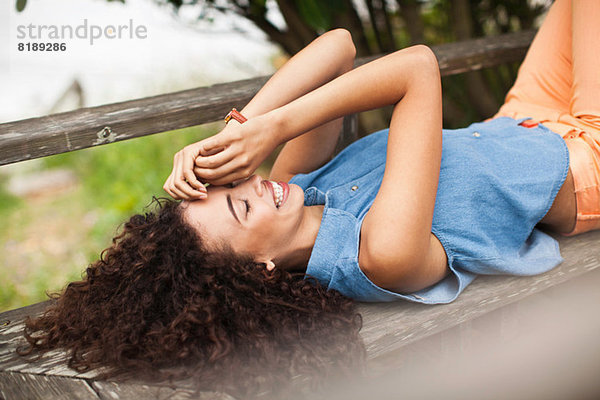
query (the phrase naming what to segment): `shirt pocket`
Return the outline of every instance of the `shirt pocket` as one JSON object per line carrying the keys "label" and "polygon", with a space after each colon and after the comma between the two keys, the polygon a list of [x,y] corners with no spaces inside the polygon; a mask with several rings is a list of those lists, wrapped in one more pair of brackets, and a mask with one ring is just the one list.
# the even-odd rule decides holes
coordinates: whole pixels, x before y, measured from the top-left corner
{"label": "shirt pocket", "polygon": [[367,212],[374,200],[381,185],[385,166],[384,162],[374,169],[367,172],[363,175],[357,178],[349,180],[345,183],[334,188],[328,193],[330,203],[330,207],[341,209],[359,218]]}

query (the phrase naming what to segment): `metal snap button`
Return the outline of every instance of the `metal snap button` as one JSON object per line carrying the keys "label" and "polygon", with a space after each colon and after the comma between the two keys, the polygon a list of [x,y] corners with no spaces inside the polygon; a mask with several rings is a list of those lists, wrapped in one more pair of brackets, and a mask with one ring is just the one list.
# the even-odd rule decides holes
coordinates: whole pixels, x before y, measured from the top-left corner
{"label": "metal snap button", "polygon": [[474,132],[473,135],[475,137],[480,137],[481,136],[479,132]]}
{"label": "metal snap button", "polygon": [[358,188],[359,187],[355,185],[351,187],[352,192],[353,191],[356,191]]}

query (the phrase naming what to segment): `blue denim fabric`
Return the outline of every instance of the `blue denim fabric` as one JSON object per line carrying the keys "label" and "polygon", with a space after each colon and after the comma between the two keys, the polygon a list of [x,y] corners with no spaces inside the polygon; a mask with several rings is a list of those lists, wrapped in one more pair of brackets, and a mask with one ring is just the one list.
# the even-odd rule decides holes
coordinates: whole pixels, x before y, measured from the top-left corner
{"label": "blue denim fabric", "polygon": [[305,192],[305,205],[325,205],[322,220],[306,273],[324,285],[360,301],[392,301],[398,299],[430,304],[451,302],[480,274],[535,275],[549,270],[562,262],[557,241],[535,227],[550,208],[568,173],[569,155],[564,139],[542,126],[527,128],[518,125],[523,120],[501,117],[487,122],[475,123],[464,129],[444,130],[441,169],[431,232],[441,241],[446,253],[451,274],[435,285],[411,294],[400,294],[378,287],[365,276],[358,265],[359,238],[362,222],[376,196],[384,174],[388,130],[376,132],[350,145],[330,162],[312,173],[295,175],[290,182],[301,186]]}

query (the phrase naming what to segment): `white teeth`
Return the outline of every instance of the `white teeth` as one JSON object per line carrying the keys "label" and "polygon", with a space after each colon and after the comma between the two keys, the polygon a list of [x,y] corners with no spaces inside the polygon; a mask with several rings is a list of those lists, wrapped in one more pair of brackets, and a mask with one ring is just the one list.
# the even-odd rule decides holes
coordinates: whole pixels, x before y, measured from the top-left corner
{"label": "white teeth", "polygon": [[282,204],[283,196],[283,188],[276,182],[270,181],[272,185],[273,191],[274,189],[275,199],[275,203],[276,207],[278,207]]}

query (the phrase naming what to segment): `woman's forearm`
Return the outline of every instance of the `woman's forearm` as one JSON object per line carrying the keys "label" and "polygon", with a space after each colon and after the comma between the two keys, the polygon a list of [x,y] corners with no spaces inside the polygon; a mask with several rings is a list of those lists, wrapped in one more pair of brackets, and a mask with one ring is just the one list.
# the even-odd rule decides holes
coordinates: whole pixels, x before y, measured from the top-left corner
{"label": "woman's forearm", "polygon": [[[265,114],[294,100],[352,69],[356,51],[350,33],[343,29],[336,29],[322,35],[301,51],[295,55],[282,67],[276,72],[243,110],[242,114],[250,118]],[[294,175],[298,173],[305,173],[316,169],[329,160],[334,151],[342,124],[342,120],[338,119],[315,128],[298,137],[287,142],[277,158],[271,170],[270,180],[287,181]]]}
{"label": "woman's forearm", "polygon": [[352,113],[370,110],[397,103],[403,98],[421,66],[420,61],[423,57],[423,53],[430,50],[423,46],[413,46],[378,59],[353,70],[310,92],[301,97],[270,112],[265,115],[269,124],[274,125],[278,136],[277,140],[281,143],[288,141],[309,130],[325,123]]}
{"label": "woman's forearm", "polygon": [[259,116],[284,105],[296,99],[333,79],[347,70],[349,62],[351,67],[355,52],[351,37],[348,31],[341,29],[336,29],[323,34],[285,63],[267,82],[243,109],[242,114],[249,118]]}

